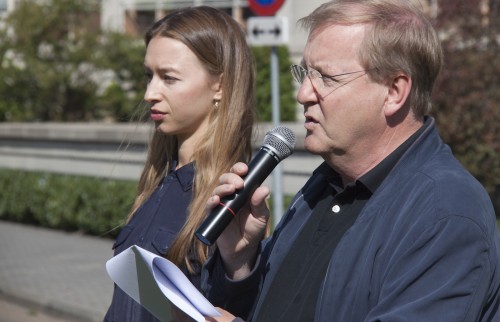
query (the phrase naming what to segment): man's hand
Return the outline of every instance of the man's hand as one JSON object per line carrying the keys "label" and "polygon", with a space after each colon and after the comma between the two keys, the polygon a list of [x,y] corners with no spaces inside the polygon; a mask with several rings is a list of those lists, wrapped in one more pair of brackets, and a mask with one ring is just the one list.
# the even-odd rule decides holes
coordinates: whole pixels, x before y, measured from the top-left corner
{"label": "man's hand", "polygon": [[237,318],[233,315],[227,311],[223,310],[225,309],[217,308],[217,312],[218,310],[221,314],[221,316],[217,317],[210,317],[206,318],[206,322],[227,322],[240,321],[244,321],[241,319]]}
{"label": "man's hand", "polygon": [[[270,190],[266,187],[260,187],[257,188],[251,197],[249,202],[237,213],[236,217],[223,232],[216,242],[222,257],[226,273],[231,279],[240,279],[246,276],[252,269],[257,256],[257,252],[260,241],[263,239],[269,217],[269,210],[266,203],[266,198],[270,195]],[[243,188],[244,184],[243,176],[247,174],[248,170],[248,166],[241,162],[235,164],[232,168],[230,173],[223,174],[219,179],[220,185],[215,188],[212,197],[206,202],[207,212],[217,206],[223,197],[230,195]]]}

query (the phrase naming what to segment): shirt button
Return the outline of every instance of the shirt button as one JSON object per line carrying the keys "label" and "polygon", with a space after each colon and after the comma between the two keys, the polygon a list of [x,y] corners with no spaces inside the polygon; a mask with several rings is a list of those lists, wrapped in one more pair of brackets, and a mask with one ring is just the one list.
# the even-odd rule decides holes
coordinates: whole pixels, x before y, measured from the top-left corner
{"label": "shirt button", "polygon": [[340,207],[339,205],[335,205],[332,207],[332,211],[335,213],[341,212],[340,211]]}

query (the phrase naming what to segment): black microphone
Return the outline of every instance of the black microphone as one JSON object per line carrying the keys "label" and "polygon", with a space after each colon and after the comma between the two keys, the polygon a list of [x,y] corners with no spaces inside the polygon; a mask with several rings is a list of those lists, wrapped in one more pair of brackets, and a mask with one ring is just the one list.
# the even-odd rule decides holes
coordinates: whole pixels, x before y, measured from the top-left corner
{"label": "black microphone", "polygon": [[278,163],[292,154],[295,146],[295,134],[289,129],[283,126],[279,126],[266,133],[263,145],[250,162],[248,166],[248,172],[244,178],[244,187],[231,195],[221,199],[219,205],[214,208],[197,230],[195,234],[200,241],[209,246],[213,244],[235,216],[255,191],[272,171]]}

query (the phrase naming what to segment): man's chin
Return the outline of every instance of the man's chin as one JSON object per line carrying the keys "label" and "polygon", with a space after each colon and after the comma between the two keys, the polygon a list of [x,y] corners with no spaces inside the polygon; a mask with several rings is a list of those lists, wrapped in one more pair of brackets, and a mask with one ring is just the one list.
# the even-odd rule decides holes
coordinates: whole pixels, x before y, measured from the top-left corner
{"label": "man's chin", "polygon": [[306,135],[305,139],[304,140],[304,148],[310,153],[316,155],[321,155],[323,151],[320,148],[317,141],[314,137]]}

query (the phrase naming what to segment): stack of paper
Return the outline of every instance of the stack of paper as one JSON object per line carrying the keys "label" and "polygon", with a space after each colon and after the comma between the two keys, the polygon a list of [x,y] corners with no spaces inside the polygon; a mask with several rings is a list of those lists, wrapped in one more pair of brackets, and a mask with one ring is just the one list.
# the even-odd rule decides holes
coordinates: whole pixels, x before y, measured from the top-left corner
{"label": "stack of paper", "polygon": [[171,262],[138,246],[134,245],[111,259],[105,264],[109,276],[122,290],[163,322],[169,322],[173,320],[172,304],[197,321],[204,322],[206,317],[220,315],[213,305],[202,295],[177,266]]}

